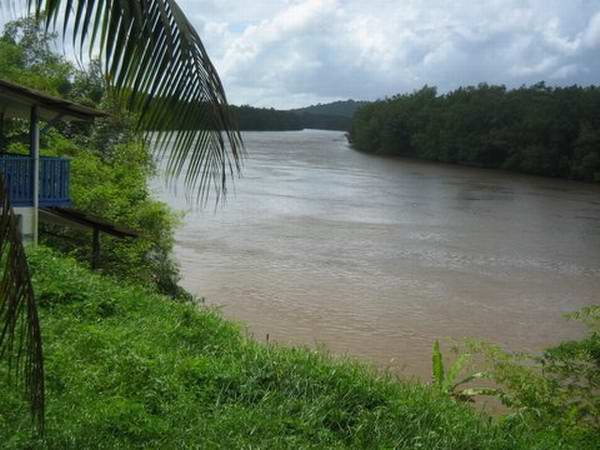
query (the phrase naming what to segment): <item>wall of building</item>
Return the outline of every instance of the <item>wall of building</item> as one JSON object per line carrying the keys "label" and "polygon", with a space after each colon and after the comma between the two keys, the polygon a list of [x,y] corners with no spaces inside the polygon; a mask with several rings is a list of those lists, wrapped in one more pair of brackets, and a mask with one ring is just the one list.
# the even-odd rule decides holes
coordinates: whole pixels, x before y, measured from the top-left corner
{"label": "wall of building", "polygon": [[19,208],[14,208],[14,212],[17,217],[20,232],[22,237],[25,242],[29,242],[33,241],[34,237],[34,208],[30,207],[17,207]]}

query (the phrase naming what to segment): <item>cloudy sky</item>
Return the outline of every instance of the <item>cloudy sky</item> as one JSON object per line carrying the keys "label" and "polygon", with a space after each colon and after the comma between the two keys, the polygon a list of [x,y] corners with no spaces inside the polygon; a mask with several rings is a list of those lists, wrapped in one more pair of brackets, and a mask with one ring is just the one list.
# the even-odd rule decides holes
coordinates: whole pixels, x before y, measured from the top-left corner
{"label": "cloudy sky", "polygon": [[600,0],[253,0],[178,0],[180,4],[199,31],[222,78],[231,103],[287,108],[340,99],[373,99],[419,88],[425,84],[437,86],[442,92],[462,85],[486,82],[517,86],[545,80],[550,84],[600,84]]}

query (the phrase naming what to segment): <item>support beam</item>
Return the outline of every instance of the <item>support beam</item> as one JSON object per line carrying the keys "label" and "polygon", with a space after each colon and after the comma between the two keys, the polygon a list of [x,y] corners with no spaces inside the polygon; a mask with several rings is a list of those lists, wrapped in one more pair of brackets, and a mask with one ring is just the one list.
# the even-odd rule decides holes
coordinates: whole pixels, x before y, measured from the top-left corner
{"label": "support beam", "polygon": [[6,151],[5,144],[4,125],[5,115],[3,111],[1,114],[0,112],[0,149],[1,153]]}
{"label": "support beam", "polygon": [[30,128],[30,155],[33,160],[32,180],[33,186],[33,241],[35,247],[38,243],[39,213],[39,187],[40,169],[39,146],[39,112],[37,104],[31,107]]}

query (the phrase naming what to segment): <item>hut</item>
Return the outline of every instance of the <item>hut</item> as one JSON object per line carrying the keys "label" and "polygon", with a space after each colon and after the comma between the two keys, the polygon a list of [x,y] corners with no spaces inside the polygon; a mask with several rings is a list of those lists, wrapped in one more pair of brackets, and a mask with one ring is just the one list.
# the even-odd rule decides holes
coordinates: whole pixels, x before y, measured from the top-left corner
{"label": "hut", "polygon": [[4,148],[0,148],[0,172],[4,177],[6,188],[17,218],[19,230],[23,239],[37,243],[38,238],[39,216],[40,208],[65,207],[70,206],[71,200],[69,195],[70,165],[69,159],[64,158],[40,156],[39,148],[40,132],[40,121],[50,125],[60,121],[92,121],[96,118],[106,116],[106,113],[84,106],[45,94],[11,82],[0,80],[0,134],[3,130],[5,119],[16,118],[29,120],[29,155],[8,154]]}
{"label": "hut", "polygon": [[39,221],[67,226],[74,228],[84,228],[92,231],[92,243],[91,264],[94,269],[98,266],[100,254],[100,232],[120,238],[137,238],[139,233],[124,227],[115,225],[100,217],[90,215],[71,208],[71,200],[69,192],[70,178],[70,162],[68,158],[40,156],[40,123],[45,123],[45,129],[60,121],[83,121],[90,122],[97,118],[108,116],[104,112],[48,95],[8,81],[0,80],[0,136],[3,135],[4,121],[11,118],[29,120],[29,155],[9,154],[0,145],[0,172],[3,176],[10,201],[13,207],[22,239],[37,244],[38,239]]}

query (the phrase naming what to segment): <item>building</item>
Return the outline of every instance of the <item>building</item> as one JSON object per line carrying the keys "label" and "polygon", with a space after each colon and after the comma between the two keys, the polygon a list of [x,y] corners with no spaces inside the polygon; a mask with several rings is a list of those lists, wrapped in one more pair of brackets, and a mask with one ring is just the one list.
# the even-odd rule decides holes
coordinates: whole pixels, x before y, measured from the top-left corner
{"label": "building", "polygon": [[24,240],[37,242],[40,208],[66,207],[70,205],[69,187],[70,175],[70,163],[67,158],[41,157],[39,151],[40,134],[45,131],[40,129],[40,122],[47,127],[59,121],[92,121],[96,118],[106,116],[106,113],[38,92],[11,82],[0,80],[0,135],[2,135],[4,121],[11,118],[21,118],[29,121],[29,155],[7,154],[5,148],[0,148],[0,171],[5,181],[7,191],[17,219],[20,232]]}

